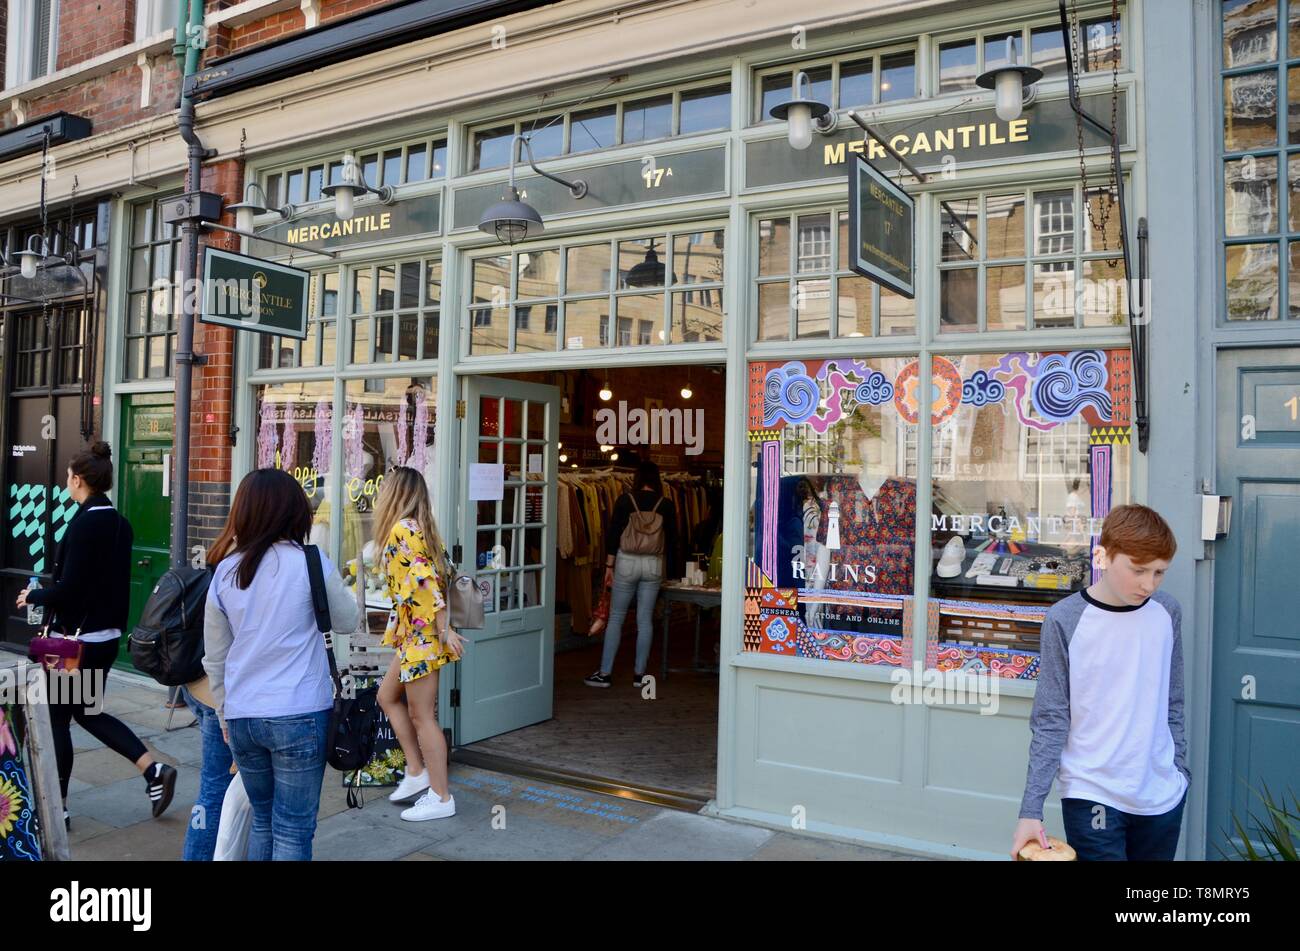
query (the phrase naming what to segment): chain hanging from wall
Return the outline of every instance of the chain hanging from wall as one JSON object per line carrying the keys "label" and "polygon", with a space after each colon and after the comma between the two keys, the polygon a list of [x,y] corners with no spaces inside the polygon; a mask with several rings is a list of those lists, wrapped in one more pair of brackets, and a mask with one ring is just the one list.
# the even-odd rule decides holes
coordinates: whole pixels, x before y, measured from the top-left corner
{"label": "chain hanging from wall", "polygon": [[[1117,191],[1121,185],[1117,180],[1113,165],[1109,165],[1108,178],[1104,193],[1095,210],[1089,198],[1089,184],[1085,156],[1083,117],[1075,114],[1077,145],[1083,201],[1088,220],[1104,241],[1111,214],[1118,202]],[[1071,0],[1071,18],[1066,40],[1070,44],[1072,83],[1075,89],[1079,88],[1080,74],[1093,64],[1084,28],[1077,11],[1077,0]],[[1113,141],[1117,139],[1118,127],[1119,4],[1117,0],[1112,0],[1111,9],[1110,57],[1112,78],[1110,133]]]}

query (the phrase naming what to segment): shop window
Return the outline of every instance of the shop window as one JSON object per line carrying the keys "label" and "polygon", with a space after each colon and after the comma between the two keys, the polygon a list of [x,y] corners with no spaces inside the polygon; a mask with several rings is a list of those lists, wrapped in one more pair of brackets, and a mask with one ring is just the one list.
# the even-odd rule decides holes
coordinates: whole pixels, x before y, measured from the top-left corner
{"label": "shop window", "polygon": [[[1017,63],[1031,65],[1043,71],[1045,80],[1063,79],[1067,72],[1065,39],[1058,18],[1054,16],[1049,22],[1010,31],[1004,29],[939,40],[938,46],[938,93],[978,93],[975,78],[981,73],[1008,64],[1007,41],[1013,39]],[[1112,66],[1122,66],[1122,15],[1114,25],[1109,15],[1082,19],[1079,26],[1083,44],[1076,50],[1077,67],[1081,73],[1112,70]]]}
{"label": "shop window", "polygon": [[814,360],[750,363],[751,516],[744,638],[745,651],[896,667],[911,667],[917,516],[917,481],[907,474],[909,436],[916,430],[915,395],[916,360],[911,358]]}
{"label": "shop window", "polygon": [[170,197],[138,204],[131,209],[131,236],[129,250],[125,352],[123,379],[127,381],[167,378],[173,375],[172,358],[176,328],[176,280],[180,265],[180,231],[162,220],[161,208]]}
{"label": "shop window", "polygon": [[349,364],[389,363],[410,360],[436,360],[438,355],[438,328],[440,313],[438,288],[441,283],[441,262],[435,259],[415,259],[381,264],[356,266],[349,269],[349,281],[352,289],[350,310],[346,318],[350,335]]}
{"label": "shop window", "polygon": [[[368,183],[376,188],[385,185],[396,186],[446,177],[446,139],[421,139],[409,142],[389,145],[379,152],[366,152],[358,161]],[[323,201],[322,187],[327,184],[338,184],[342,181],[344,164],[341,159],[332,159],[326,163],[280,169],[262,174],[262,182],[269,205],[278,206],[286,202],[294,204]],[[357,150],[346,148],[339,149],[337,155]]]}
{"label": "shop window", "polygon": [[1112,508],[1130,501],[1130,361],[1128,350],[1083,350],[1064,353],[1017,353],[934,357],[933,389],[938,395],[931,409],[931,431],[937,442],[947,429],[957,430],[953,471],[934,475],[930,599],[938,608],[931,611],[926,651],[928,666],[1019,679],[1036,678],[1041,618],[1052,603],[1091,584],[1099,574],[1093,563],[1103,518]]}
{"label": "shop window", "polygon": [[762,341],[808,338],[838,338],[905,335],[915,333],[914,303],[852,272],[848,266],[848,213],[844,210],[830,210],[757,218],[757,264],[755,277],[758,319],[757,340]]}
{"label": "shop window", "polygon": [[915,98],[917,94],[915,67],[915,53],[907,52],[881,58],[880,102],[893,102]]}
{"label": "shop window", "polygon": [[730,86],[716,81],[591,105],[541,118],[527,117],[514,122],[471,131],[468,163],[471,171],[508,167],[510,161],[509,142],[516,133],[528,137],[536,159],[589,152],[616,146],[730,129],[731,123]]}
{"label": "shop window", "polygon": [[[1222,69],[1235,71],[1223,77],[1222,175],[1224,260],[1222,320],[1234,323],[1258,322],[1265,327],[1271,321],[1300,318],[1300,258],[1296,242],[1300,237],[1300,154],[1283,150],[1300,144],[1300,66],[1288,66],[1280,73],[1277,61],[1300,57],[1300,3],[1294,0],[1247,3],[1242,0],[1226,0],[1222,5]],[[1278,131],[1279,110],[1287,109],[1285,141],[1280,141]]]}
{"label": "shop window", "polygon": [[771,121],[771,107],[791,98],[795,73],[802,70],[809,76],[811,98],[824,102],[836,110],[852,108],[870,104],[916,98],[915,55],[913,49],[883,55],[858,53],[825,61],[785,66],[761,72],[757,78],[756,113],[751,120],[756,123]]}
{"label": "shop window", "polygon": [[313,272],[309,278],[309,309],[306,339],[301,341],[294,338],[263,335],[258,336],[258,369],[311,367],[320,366],[333,367],[336,362],[340,271],[335,268]]}
{"label": "shop window", "polygon": [[470,262],[470,354],[498,353],[718,342],[722,340],[723,316],[724,239],[722,230],[705,229],[491,255]]}
{"label": "shop window", "polygon": [[977,74],[977,43],[973,40],[964,40],[956,42],[941,44],[939,48],[939,63],[940,73],[938,92],[944,93],[974,88],[974,81]]}
{"label": "shop window", "polygon": [[939,331],[945,333],[1058,328],[1121,326],[1126,322],[1128,287],[1120,254],[1119,206],[1107,188],[1088,188],[1086,210],[1081,205],[1081,188],[1074,186],[983,193],[939,199]]}

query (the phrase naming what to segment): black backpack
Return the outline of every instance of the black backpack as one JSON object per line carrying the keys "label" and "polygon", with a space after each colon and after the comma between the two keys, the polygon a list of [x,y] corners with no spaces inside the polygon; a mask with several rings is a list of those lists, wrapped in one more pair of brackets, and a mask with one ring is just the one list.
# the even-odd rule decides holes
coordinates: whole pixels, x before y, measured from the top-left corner
{"label": "black backpack", "polygon": [[136,668],[166,686],[178,686],[193,682],[206,674],[202,665],[204,653],[204,609],[212,573],[210,569],[171,568],[160,579],[147,601],[139,623],[129,637],[130,656]]}

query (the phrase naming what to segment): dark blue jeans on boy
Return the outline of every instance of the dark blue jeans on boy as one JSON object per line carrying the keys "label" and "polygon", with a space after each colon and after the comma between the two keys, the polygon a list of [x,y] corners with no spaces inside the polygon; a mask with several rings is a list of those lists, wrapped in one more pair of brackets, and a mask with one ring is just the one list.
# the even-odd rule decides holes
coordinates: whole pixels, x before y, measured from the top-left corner
{"label": "dark blue jeans on boy", "polygon": [[1186,799],[1186,791],[1178,805],[1166,813],[1151,816],[1130,814],[1109,806],[1082,799],[1066,798],[1061,799],[1066,839],[1081,861],[1170,861],[1174,858],[1180,834],[1181,822]]}
{"label": "dark blue jeans on boy", "polygon": [[230,771],[233,760],[232,754],[223,737],[218,716],[215,710],[192,697],[189,691],[182,689],[181,694],[187,705],[197,718],[201,741],[202,757],[199,792],[186,833],[183,850],[183,861],[212,861],[214,854],[223,800],[232,778]]}

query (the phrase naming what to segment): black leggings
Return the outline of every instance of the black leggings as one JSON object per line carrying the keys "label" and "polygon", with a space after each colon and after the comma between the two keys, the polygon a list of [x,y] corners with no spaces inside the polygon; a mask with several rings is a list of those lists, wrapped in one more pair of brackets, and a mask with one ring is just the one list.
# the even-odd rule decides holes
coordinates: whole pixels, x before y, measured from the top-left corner
{"label": "black leggings", "polygon": [[87,673],[82,685],[90,686],[92,671],[102,672],[105,678],[94,686],[101,691],[98,697],[84,693],[80,697],[56,696],[55,692],[64,688],[47,682],[51,702],[50,713],[55,751],[62,796],[66,802],[73,765],[74,753],[70,724],[73,720],[106,746],[134,763],[148,752],[141,740],[121,721],[103,712],[95,713],[87,704],[54,701],[95,699],[99,704],[103,704],[103,689],[107,684],[107,674],[119,653],[120,637],[110,641],[98,643],[83,643],[80,671]]}

